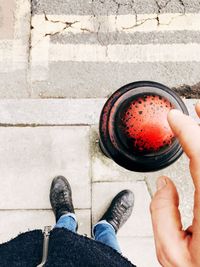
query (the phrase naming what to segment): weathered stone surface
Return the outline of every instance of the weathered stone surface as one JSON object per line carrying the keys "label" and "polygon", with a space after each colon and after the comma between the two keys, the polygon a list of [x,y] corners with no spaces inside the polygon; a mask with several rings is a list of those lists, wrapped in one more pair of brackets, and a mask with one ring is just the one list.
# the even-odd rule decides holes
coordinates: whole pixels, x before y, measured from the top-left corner
{"label": "weathered stone surface", "polygon": [[131,14],[140,13],[145,14],[162,12],[181,13],[187,12],[196,13],[200,8],[198,0],[189,1],[188,0],[183,3],[177,0],[168,1],[138,0],[133,2],[129,0],[127,1],[122,0],[116,1],[108,0],[110,1],[101,1],[97,0],[93,1],[86,1],[84,0],[71,2],[70,0],[66,1],[62,0],[58,0],[52,3],[50,0],[32,0],[32,9],[34,14],[41,14],[45,11],[46,13],[53,14],[77,14],[82,15],[93,14],[97,15],[122,14]]}
{"label": "weathered stone surface", "polygon": [[154,44],[187,43],[191,42],[200,43],[200,32],[189,30],[183,30],[181,31],[177,31],[175,35],[173,31],[165,31],[155,32],[157,31],[143,32],[135,31],[131,33],[125,32],[124,31],[118,32],[99,32],[98,36],[95,32],[85,32],[74,34],[72,31],[67,34],[51,35],[50,39],[52,43],[71,44],[99,44],[100,41],[105,44],[107,43],[109,37],[109,44],[113,45],[118,44],[150,44],[148,43]]}
{"label": "weathered stone surface", "polygon": [[200,70],[200,62],[153,62],[155,63],[148,62],[140,63],[142,62],[134,63],[117,63],[113,62],[109,63],[99,62],[72,62],[74,61],[50,62],[47,61],[48,64],[42,62],[43,69],[37,73],[33,80],[32,87],[32,97],[37,98],[44,97],[64,97],[81,98],[88,97],[92,98],[96,97],[100,98],[109,96],[113,92],[127,83],[139,80],[153,80],[165,84],[170,87],[177,86],[183,84],[187,84],[191,85],[199,82]]}
{"label": "weathered stone surface", "polygon": [[0,209],[43,209],[50,208],[49,197],[49,191],[52,179],[58,175],[63,175],[68,179],[72,187],[74,203],[75,207],[81,209],[91,207],[90,165],[89,158],[89,127],[27,127],[23,128],[17,127],[0,127],[0,138],[1,142],[0,151],[0,155],[1,159],[0,164],[1,181],[0,194]]}
{"label": "weathered stone surface", "polygon": [[[81,99],[76,99],[11,99],[0,99],[0,124],[23,125],[89,125],[98,124],[100,116],[101,111],[107,99],[105,98],[99,98]],[[196,99],[185,99],[184,101],[188,108],[190,115],[197,120],[196,121],[200,122],[195,112],[195,108],[194,106],[198,100]],[[93,131],[93,142],[98,139],[97,134],[97,126]],[[99,152],[95,150],[97,154]]]}
{"label": "weathered stone surface", "polygon": [[106,100],[107,99],[41,99],[21,99],[19,100],[5,99],[0,101],[0,124],[7,124],[16,125],[21,124],[30,125],[34,124],[39,125],[71,125],[75,124],[82,125],[98,124],[99,119],[101,110]]}
{"label": "weathered stone surface", "polygon": [[[1,219],[0,222],[0,243],[5,242],[17,236],[19,233],[28,231],[29,230],[40,229],[44,230],[44,226],[50,226],[54,227],[55,223],[55,219],[52,211],[48,210],[8,210],[2,211],[1,209],[0,214]],[[90,210],[76,210],[77,218],[79,222],[79,233],[84,234],[90,235]]]}
{"label": "weathered stone surface", "polygon": [[99,140],[98,127],[96,126],[92,126],[91,131],[91,144],[92,150],[91,148],[92,158],[92,178],[93,182],[105,182],[128,181],[132,181],[132,182],[140,180],[144,180],[145,176],[145,174],[144,173],[132,172],[127,170],[123,168],[117,164],[112,160],[104,155],[101,150],[99,146]]}
{"label": "weathered stone surface", "polygon": [[155,250],[154,242],[153,238],[142,238],[124,237],[120,237],[119,240],[120,245],[122,250],[122,254],[127,257],[130,261],[139,267],[160,267],[160,265],[157,260]]}
{"label": "weathered stone surface", "polygon": [[122,190],[127,189],[132,190],[135,196],[135,202],[133,212],[131,216],[124,226],[120,229],[118,234],[121,238],[121,236],[131,237],[146,236],[152,236],[152,231],[150,215],[149,208],[150,200],[150,196],[146,186],[145,182],[142,181],[137,183],[133,182],[108,182],[92,183],[92,220],[94,224],[99,220],[110,204],[110,203],[114,196]]}
{"label": "weathered stone surface", "polygon": [[158,177],[164,175],[170,177],[173,181],[177,187],[180,197],[180,210],[182,215],[182,219],[184,227],[188,227],[191,224],[193,216],[193,196],[194,190],[192,180],[189,169],[189,163],[188,158],[184,154],[179,160],[169,167],[157,172],[149,173],[146,174],[146,180],[148,185],[151,190],[152,194],[155,192],[156,188],[156,181]]}

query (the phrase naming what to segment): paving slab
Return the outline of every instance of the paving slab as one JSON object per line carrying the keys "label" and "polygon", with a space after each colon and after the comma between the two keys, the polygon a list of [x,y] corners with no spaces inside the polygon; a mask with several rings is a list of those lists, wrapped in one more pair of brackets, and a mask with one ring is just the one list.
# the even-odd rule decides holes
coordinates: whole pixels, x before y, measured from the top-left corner
{"label": "paving slab", "polygon": [[192,180],[189,169],[189,161],[185,154],[179,159],[179,160],[169,167],[157,172],[147,173],[146,176],[146,181],[150,190],[152,190],[151,191],[153,195],[156,189],[156,181],[159,176],[165,175],[171,178],[177,187],[180,198],[180,208],[179,206],[182,216],[182,221],[185,228],[192,224],[191,223],[193,218],[193,202],[194,188]]}
{"label": "paving slab", "polygon": [[132,190],[134,194],[135,198],[135,202],[133,212],[131,216],[124,226],[120,229],[118,235],[124,237],[153,236],[152,230],[150,214],[149,210],[150,200],[150,196],[146,186],[146,183],[143,181],[135,183],[136,182],[127,182],[108,182],[92,183],[92,218],[93,224],[97,222],[101,217],[104,213],[110,204],[114,196],[122,190],[127,189]]}
{"label": "paving slab", "polygon": [[14,99],[0,99],[0,124],[13,125],[78,125],[84,125],[97,124],[99,120],[101,110],[106,100],[107,99],[97,99],[93,98],[91,99]]}
{"label": "paving slab", "polygon": [[[83,125],[98,125],[101,111],[107,99],[105,98],[99,98],[79,99],[73,99],[0,99],[0,125],[21,125],[19,126],[28,125]],[[196,121],[200,123],[200,119],[196,116],[194,104],[195,105],[199,99],[183,99],[188,108],[190,114]],[[98,127],[94,128],[94,142],[96,137],[95,129]]]}
{"label": "paving slab", "polygon": [[122,254],[129,259],[132,263],[137,265],[137,267],[161,267],[161,266],[158,262],[156,256],[155,247],[153,238],[141,238],[123,237],[119,237],[119,240],[120,246],[122,250]]}
{"label": "paving slab", "polygon": [[[1,209],[0,214],[1,219],[0,224],[0,243],[5,242],[15,237],[20,233],[36,229],[44,229],[44,226],[50,226],[54,227],[55,223],[54,213],[50,210],[6,210],[2,211]],[[79,222],[79,226],[78,233],[85,235],[90,236],[91,231],[90,226],[90,210],[75,210]]]}
{"label": "paving slab", "polygon": [[0,164],[1,176],[0,201],[0,209],[45,209],[50,208],[49,197],[49,191],[52,179],[58,175],[63,175],[68,179],[72,187],[75,208],[83,209],[87,209],[91,207],[90,165],[89,144],[89,129],[86,125],[85,127],[0,127],[0,139],[3,140],[0,149],[0,154],[1,160]]}
{"label": "paving slab", "polygon": [[145,173],[133,172],[130,171],[123,168],[117,164],[109,158],[103,154],[99,146],[99,139],[98,126],[92,126],[91,129],[91,143],[92,165],[92,181],[95,182],[107,182],[130,181],[135,182],[139,180],[144,180],[145,176]]}

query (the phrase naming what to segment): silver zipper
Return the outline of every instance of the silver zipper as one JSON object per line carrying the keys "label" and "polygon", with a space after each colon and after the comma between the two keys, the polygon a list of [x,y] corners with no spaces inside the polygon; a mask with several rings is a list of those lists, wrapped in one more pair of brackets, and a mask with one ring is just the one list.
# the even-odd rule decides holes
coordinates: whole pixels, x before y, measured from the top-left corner
{"label": "silver zipper", "polygon": [[42,262],[38,265],[36,266],[39,267],[43,267],[45,264],[47,259],[48,253],[49,237],[51,229],[51,226],[45,226],[44,229],[44,233],[43,231],[44,236],[43,243],[43,253]]}

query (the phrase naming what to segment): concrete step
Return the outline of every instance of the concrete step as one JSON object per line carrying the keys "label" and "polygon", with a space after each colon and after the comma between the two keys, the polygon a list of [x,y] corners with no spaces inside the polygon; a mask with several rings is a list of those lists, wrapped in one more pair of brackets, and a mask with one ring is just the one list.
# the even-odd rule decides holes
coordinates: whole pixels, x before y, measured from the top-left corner
{"label": "concrete step", "polygon": [[[0,99],[0,125],[5,126],[13,125],[26,126],[26,125],[33,126],[50,125],[48,126],[61,125],[94,125],[99,123],[99,119],[101,111],[107,99],[105,98],[93,98],[87,99],[82,99],[17,99]],[[195,108],[194,107],[198,100],[199,99],[183,99],[188,109],[191,116],[198,122],[200,121],[195,112]]]}

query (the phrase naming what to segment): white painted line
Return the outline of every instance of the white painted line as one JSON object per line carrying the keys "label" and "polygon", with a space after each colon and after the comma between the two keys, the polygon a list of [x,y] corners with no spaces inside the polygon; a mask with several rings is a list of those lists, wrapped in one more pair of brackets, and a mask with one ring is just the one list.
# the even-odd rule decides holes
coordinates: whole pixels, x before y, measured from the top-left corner
{"label": "white painted line", "polygon": [[71,33],[76,34],[80,33],[114,32],[123,32],[127,33],[136,32],[150,32],[185,30],[200,31],[200,14],[169,14],[159,14],[159,24],[158,26],[157,14],[139,14],[136,21],[136,15],[120,15],[116,17],[115,15],[105,16],[97,16],[57,15],[35,15],[32,19],[32,28],[31,43],[32,47],[31,52],[31,81],[46,81],[48,78],[49,66],[49,62],[58,61],[93,62],[110,62],[127,63],[150,62],[188,62],[195,61],[200,62],[200,46],[197,44],[193,44],[145,45],[109,45],[107,46],[83,44],[54,44],[50,43],[50,35],[61,33],[66,34]]}
{"label": "white painted line", "polygon": [[31,80],[34,81],[41,81],[46,80],[48,79],[49,63],[49,46],[50,42],[49,39],[50,37],[49,36],[45,36],[45,38],[43,38],[39,41],[37,45],[33,46],[30,53],[31,53]]}
{"label": "white painted line", "polygon": [[[41,125],[75,125],[79,124],[88,125],[98,124],[101,111],[107,99],[105,98],[93,98],[89,99],[0,99],[0,124],[11,125],[34,125],[32,124]],[[184,102],[185,102],[190,114],[196,121],[200,123],[200,119],[196,115],[194,106],[198,99],[185,99]]]}
{"label": "white painted line", "polygon": [[158,44],[136,45],[113,45],[103,46],[99,45],[79,44],[52,44],[51,42],[49,49],[49,61],[65,61],[88,62],[110,62],[127,63],[150,62],[191,62],[193,61],[200,62],[200,44],[191,43],[189,44]]}
{"label": "white painted line", "polygon": [[46,37],[48,35],[50,35],[61,32],[65,29],[66,25],[66,23],[61,21],[62,22],[56,21],[58,22],[48,21],[45,16],[46,15],[37,15],[32,18],[31,24],[33,28],[31,31],[31,44],[33,48],[40,43],[42,39]]}
{"label": "white painted line", "polygon": [[[166,31],[178,31],[182,30],[195,31],[200,31],[200,13],[192,14],[188,13],[184,14],[180,13],[166,13],[164,14],[144,14],[132,15],[119,15],[116,17],[115,15],[103,16],[95,16],[81,15],[47,15],[48,21],[46,20],[44,15],[34,15],[32,19],[32,25],[38,33],[45,32],[51,32],[55,30],[55,28],[62,29],[65,22],[74,23],[71,27],[67,27],[64,31],[66,34],[70,32],[75,34],[85,32],[109,32],[122,31],[127,33],[136,32]],[[159,19],[159,25],[158,22],[158,17]]]}

